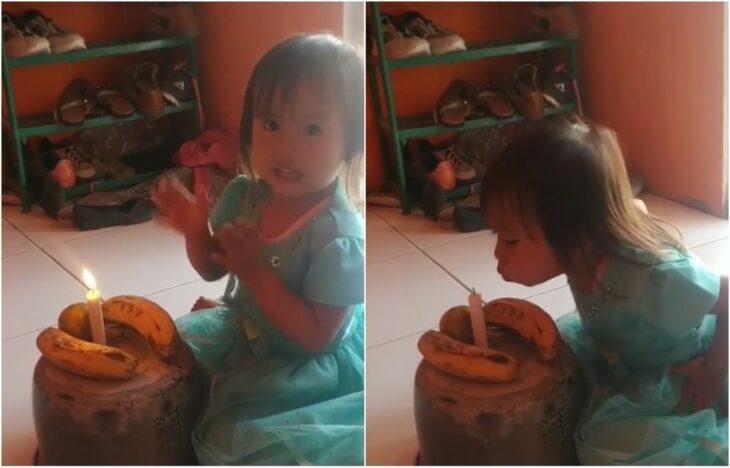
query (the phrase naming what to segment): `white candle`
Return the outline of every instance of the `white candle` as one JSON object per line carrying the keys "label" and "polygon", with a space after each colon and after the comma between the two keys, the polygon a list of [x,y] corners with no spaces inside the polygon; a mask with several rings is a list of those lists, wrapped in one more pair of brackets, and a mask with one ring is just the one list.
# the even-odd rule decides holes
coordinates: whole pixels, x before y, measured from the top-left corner
{"label": "white candle", "polygon": [[84,282],[89,290],[87,291],[86,298],[87,305],[93,342],[100,344],[106,345],[106,338],[102,308],[102,302],[100,294],[96,287],[95,279],[88,270],[84,268],[82,274]]}
{"label": "white candle", "polygon": [[486,326],[483,313],[481,295],[476,293],[472,287],[472,291],[468,297],[472,330],[475,345],[479,347],[487,348],[488,346]]}

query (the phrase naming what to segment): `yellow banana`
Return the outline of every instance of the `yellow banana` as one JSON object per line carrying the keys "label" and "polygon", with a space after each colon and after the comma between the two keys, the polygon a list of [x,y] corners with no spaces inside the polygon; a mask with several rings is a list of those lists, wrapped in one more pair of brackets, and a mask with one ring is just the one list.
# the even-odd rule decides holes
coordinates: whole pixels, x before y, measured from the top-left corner
{"label": "yellow banana", "polygon": [[142,297],[134,296],[117,296],[103,301],[102,309],[105,321],[121,324],[131,327],[146,339],[158,355],[164,359],[169,359],[176,353],[179,341],[178,332],[172,319],[164,309],[154,302]]}
{"label": "yellow banana", "polygon": [[71,373],[85,377],[91,378],[113,380],[122,380],[131,378],[134,373],[138,363],[138,359],[120,349],[82,340],[56,328],[46,328],[37,338],[36,344],[43,356],[55,365]]}
{"label": "yellow banana", "polygon": [[76,303],[65,308],[61,313],[58,320],[58,328],[77,338],[88,341],[92,341],[92,337],[89,319],[88,308],[86,303]]}
{"label": "yellow banana", "polygon": [[469,307],[465,306],[455,306],[446,311],[442,316],[439,323],[439,331],[458,341],[469,344],[474,344]]}
{"label": "yellow banana", "polygon": [[517,375],[518,361],[511,357],[497,350],[482,348],[460,342],[441,332],[431,330],[423,334],[418,342],[418,348],[426,361],[443,372],[453,376],[469,380],[488,382],[505,382],[513,380]]}
{"label": "yellow banana", "polygon": [[511,298],[500,298],[485,304],[483,308],[485,321],[489,323],[493,323],[513,329],[523,337],[536,345],[540,358],[545,361],[551,361],[556,357],[557,353],[558,330],[552,317],[540,307],[528,301]]}

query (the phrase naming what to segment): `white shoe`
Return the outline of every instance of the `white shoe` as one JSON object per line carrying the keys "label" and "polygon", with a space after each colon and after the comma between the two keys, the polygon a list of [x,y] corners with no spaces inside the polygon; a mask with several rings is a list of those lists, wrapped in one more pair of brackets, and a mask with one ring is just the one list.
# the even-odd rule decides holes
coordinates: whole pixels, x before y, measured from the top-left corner
{"label": "white shoe", "polygon": [[[395,23],[395,21],[390,15],[382,14],[381,21],[386,57],[390,59],[395,59],[429,55],[431,54],[429,42],[424,39],[402,31]],[[377,46],[375,50],[376,56],[378,52]]]}
{"label": "white shoe", "polygon": [[458,51],[463,51],[467,49],[464,40],[456,33],[439,30],[433,23],[415,11],[411,11],[404,14],[402,21],[405,30],[421,38],[427,40],[430,50],[433,55],[440,55]]}

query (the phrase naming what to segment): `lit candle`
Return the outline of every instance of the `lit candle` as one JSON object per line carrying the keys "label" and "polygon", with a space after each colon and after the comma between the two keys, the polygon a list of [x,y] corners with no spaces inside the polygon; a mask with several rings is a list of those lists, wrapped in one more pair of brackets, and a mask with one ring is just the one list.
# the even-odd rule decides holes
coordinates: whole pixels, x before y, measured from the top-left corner
{"label": "lit candle", "polygon": [[468,299],[470,311],[470,314],[474,344],[479,347],[487,348],[488,346],[486,326],[483,313],[481,295],[475,292],[473,287]]}
{"label": "lit candle", "polygon": [[86,300],[89,313],[90,326],[92,335],[93,342],[100,344],[106,345],[106,339],[102,309],[102,303],[100,294],[96,287],[95,280],[93,276],[88,270],[84,268],[82,274],[84,283],[88,289],[86,296]]}

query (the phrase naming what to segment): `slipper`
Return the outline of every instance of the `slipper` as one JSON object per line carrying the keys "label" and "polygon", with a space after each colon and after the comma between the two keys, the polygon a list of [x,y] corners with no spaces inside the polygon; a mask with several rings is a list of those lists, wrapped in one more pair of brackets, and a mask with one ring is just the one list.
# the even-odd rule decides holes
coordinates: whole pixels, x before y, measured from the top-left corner
{"label": "slipper", "polygon": [[165,104],[165,100],[161,89],[158,82],[158,70],[157,66],[150,62],[142,62],[127,68],[123,71],[120,77],[120,83],[124,91],[132,100],[140,111],[147,117],[151,119],[157,119],[163,116]]}
{"label": "slipper", "polygon": [[515,71],[512,83],[508,87],[506,91],[511,100],[514,102],[517,108],[525,117],[529,121],[535,121],[540,119],[544,114],[544,99],[543,94],[539,88],[537,82],[537,67],[529,63],[519,66]]}
{"label": "slipper", "polygon": [[463,125],[473,106],[465,96],[465,92],[468,85],[463,80],[456,80],[449,85],[442,95],[438,102],[437,107],[434,111],[434,116],[437,122],[447,127],[458,127]]}
{"label": "slipper", "polygon": [[509,118],[515,113],[514,108],[509,98],[501,91],[496,88],[489,85],[479,86],[480,87],[469,86],[467,89],[467,95],[470,99],[489,111],[494,116],[500,118]]}
{"label": "slipper", "polygon": [[128,117],[133,114],[135,110],[129,97],[116,87],[112,85],[105,85],[101,86],[93,86],[88,89],[88,94],[92,97],[107,111],[112,115],[116,117]]}
{"label": "slipper", "polygon": [[91,106],[85,91],[89,86],[87,82],[81,79],[74,79],[64,90],[54,110],[54,117],[57,122],[69,125],[82,125],[89,111]]}

